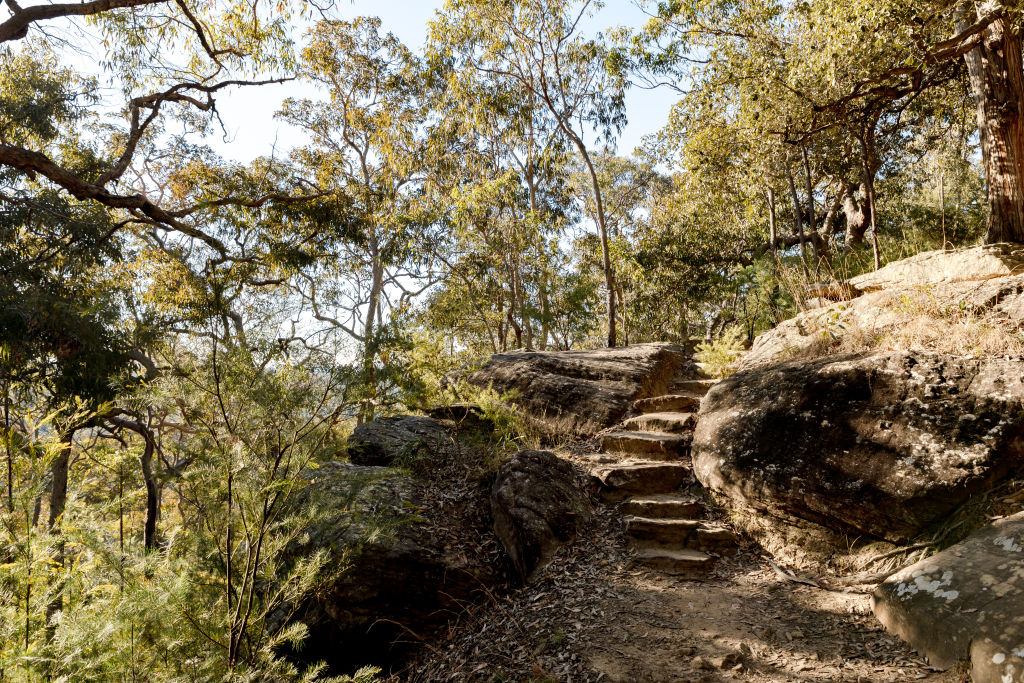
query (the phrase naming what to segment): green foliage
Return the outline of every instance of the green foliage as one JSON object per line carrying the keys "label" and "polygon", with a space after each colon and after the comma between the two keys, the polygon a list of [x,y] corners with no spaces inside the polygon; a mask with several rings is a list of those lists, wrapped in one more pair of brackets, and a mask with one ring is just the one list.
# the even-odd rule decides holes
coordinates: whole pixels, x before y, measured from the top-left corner
{"label": "green foliage", "polygon": [[[457,425],[454,449],[421,443],[402,464],[413,469],[459,467],[467,477],[485,477],[509,453],[553,439],[497,392],[453,380],[490,355],[518,347],[564,350],[600,346],[614,320],[622,342],[713,340],[697,346],[697,356],[716,377],[729,373],[746,341],[809,306],[807,284],[847,278],[918,251],[977,243],[986,230],[985,181],[974,100],[959,56],[944,58],[964,4],[859,0],[645,2],[651,19],[640,29],[585,34],[602,3],[594,0],[448,0],[433,21],[423,55],[406,47],[374,18],[340,21],[306,3],[214,0],[111,9],[81,6],[103,49],[82,43],[72,69],[56,30],[67,3],[20,32],[0,21],[0,382],[3,416],[0,471],[0,680],[323,680],[323,669],[298,670],[282,653],[299,649],[305,633],[290,617],[353,559],[363,537],[391,533],[403,518],[366,515],[369,481],[342,481],[327,495],[310,482],[341,451],[350,425],[400,410],[470,403],[483,420]],[[232,83],[253,83],[295,73],[313,95],[285,100],[277,115],[309,140],[281,158],[223,159],[204,144],[220,122],[216,99]],[[861,340],[977,352],[1019,350],[1020,331],[997,329],[967,309],[938,305],[924,292],[894,303],[894,313],[920,323],[903,338]],[[616,156],[612,146],[625,121],[626,85],[643,80],[675,86],[680,96],[664,126],[635,157]],[[825,348],[838,348],[858,336],[837,309],[815,322]],[[293,42],[299,24],[310,27],[301,46]],[[874,214],[878,252],[866,238]],[[345,680],[372,681],[373,670]]]}
{"label": "green foliage", "polygon": [[[138,542],[140,498],[133,493],[132,460],[107,447],[92,447],[90,465],[74,473],[68,505],[56,534],[39,527],[37,507],[53,464],[65,448],[66,425],[87,423],[90,414],[58,412],[36,421],[26,412],[5,433],[5,499],[0,506],[0,606],[5,630],[0,649],[0,668],[10,680],[41,675],[93,680],[135,677],[153,680],[324,680],[320,667],[299,671],[280,653],[301,643],[306,631],[290,619],[296,608],[345,568],[362,535],[379,533],[380,523],[360,512],[360,495],[367,482],[351,481],[332,487],[329,496],[310,496],[309,482],[321,461],[332,458],[338,447],[335,429],[345,373],[320,354],[301,359],[284,357],[274,343],[261,349],[213,344],[204,352],[177,356],[176,371],[148,387],[150,409],[174,406],[165,418],[175,424],[163,441],[163,458],[177,466],[163,484],[177,505],[165,509],[168,532],[156,553]],[[310,533],[327,526],[347,543],[294,551],[308,546]],[[372,680],[372,671],[364,670],[356,680]],[[8,399],[19,394],[9,385]]]}
{"label": "green foliage", "polygon": [[[461,452],[475,455],[473,461],[462,457],[461,465],[469,470],[474,477],[483,477],[491,473],[508,457],[525,448],[538,447],[540,436],[531,422],[515,404],[516,392],[500,394],[491,387],[479,387],[461,378],[453,381],[450,374],[435,391],[422,398],[426,404],[438,407],[471,406],[475,414],[463,423],[456,424],[455,438],[460,442],[457,446]],[[463,375],[471,369],[464,366],[452,374]]]}
{"label": "green foliage", "polygon": [[742,328],[735,326],[726,329],[720,337],[711,341],[699,343],[696,347],[695,359],[703,365],[705,371],[713,377],[720,378],[726,377],[735,371],[735,365],[740,359],[744,351],[743,341],[744,336]]}

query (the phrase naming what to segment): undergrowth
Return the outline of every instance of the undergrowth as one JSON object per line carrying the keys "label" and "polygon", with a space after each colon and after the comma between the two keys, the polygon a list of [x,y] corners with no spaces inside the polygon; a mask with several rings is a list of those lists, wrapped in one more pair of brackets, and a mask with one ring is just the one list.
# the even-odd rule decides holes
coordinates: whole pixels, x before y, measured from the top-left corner
{"label": "undergrowth", "polygon": [[875,302],[870,310],[871,316],[845,302],[832,305],[816,315],[807,314],[796,322],[801,334],[815,336],[811,343],[794,347],[788,358],[810,358],[832,354],[846,354],[876,351],[919,351],[971,357],[998,356],[1024,356],[1024,334],[1017,322],[997,312],[972,305],[961,297],[944,296],[932,287],[918,287],[913,290],[889,293]]}
{"label": "undergrowth", "polygon": [[724,378],[735,372],[736,366],[744,351],[743,339],[744,331],[738,326],[729,327],[718,339],[707,342],[702,342],[696,346],[695,359],[702,364],[705,372],[715,378]]}

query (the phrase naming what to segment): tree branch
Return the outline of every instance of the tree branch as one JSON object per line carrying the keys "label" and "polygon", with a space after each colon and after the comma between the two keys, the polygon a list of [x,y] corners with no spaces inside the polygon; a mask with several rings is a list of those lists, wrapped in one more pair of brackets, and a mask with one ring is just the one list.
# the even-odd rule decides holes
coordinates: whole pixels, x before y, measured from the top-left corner
{"label": "tree branch", "polygon": [[0,43],[26,38],[29,27],[34,23],[45,20],[74,16],[89,16],[120,8],[162,4],[169,0],[94,0],[90,2],[43,5],[22,8],[8,0],[8,4],[12,9],[12,15],[0,24]]}
{"label": "tree branch", "polygon": [[0,163],[22,171],[33,179],[40,174],[66,190],[76,198],[82,200],[93,200],[110,208],[123,209],[139,213],[149,219],[152,223],[162,225],[204,242],[225,257],[228,252],[226,246],[218,239],[181,222],[174,216],[155,204],[143,195],[116,195],[99,185],[85,181],[51,160],[42,153],[10,145],[0,144]]}

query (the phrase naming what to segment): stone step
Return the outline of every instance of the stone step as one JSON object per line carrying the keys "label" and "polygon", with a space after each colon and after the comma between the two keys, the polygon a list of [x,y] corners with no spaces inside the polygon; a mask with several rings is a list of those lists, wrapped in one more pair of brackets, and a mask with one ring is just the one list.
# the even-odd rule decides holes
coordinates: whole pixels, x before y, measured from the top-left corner
{"label": "stone step", "polygon": [[721,552],[736,547],[736,538],[732,531],[725,527],[697,520],[667,519],[658,519],[634,516],[626,518],[626,534],[632,540],[645,547],[656,546],[666,546]]}
{"label": "stone step", "polygon": [[671,393],[693,393],[703,395],[707,393],[719,380],[715,379],[694,379],[678,381],[672,385]]}
{"label": "stone step", "polygon": [[715,558],[701,551],[689,549],[675,550],[660,548],[642,548],[637,551],[637,561],[660,571],[686,578],[701,578],[711,569],[715,562]]}
{"label": "stone step", "polygon": [[639,456],[653,460],[673,460],[685,456],[688,452],[692,438],[692,434],[671,434],[656,432],[634,431],[617,431],[607,433],[601,437],[601,448],[605,452]]}
{"label": "stone step", "polygon": [[634,409],[642,413],[655,413],[671,411],[686,411],[699,408],[702,395],[692,392],[677,392],[675,393],[636,400],[633,404]]}
{"label": "stone step", "polygon": [[681,485],[692,481],[692,472],[689,466],[681,463],[646,461],[627,461],[596,467],[592,471],[592,476],[598,482],[604,500],[610,502],[618,501],[631,496],[669,493],[678,489]]}
{"label": "stone step", "polygon": [[706,510],[704,503],[696,498],[671,494],[659,494],[647,496],[636,496],[625,501],[619,509],[625,515],[637,517],[659,519],[691,519],[698,518],[705,514]]}
{"label": "stone step", "polygon": [[694,413],[684,412],[651,412],[628,419],[622,425],[627,430],[641,432],[645,431],[654,432],[677,433],[692,431],[696,421]]}

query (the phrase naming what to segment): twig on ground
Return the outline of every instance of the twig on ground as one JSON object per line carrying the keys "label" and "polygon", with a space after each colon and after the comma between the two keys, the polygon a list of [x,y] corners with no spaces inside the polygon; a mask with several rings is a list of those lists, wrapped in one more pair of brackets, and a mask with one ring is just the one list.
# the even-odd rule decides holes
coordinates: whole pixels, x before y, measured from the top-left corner
{"label": "twig on ground", "polygon": [[[779,577],[789,582],[807,585],[824,591],[842,593],[867,593],[864,591],[858,591],[847,588],[840,589],[831,587],[808,578],[799,577],[781,567],[768,558],[768,563]],[[852,583],[849,585],[857,585],[857,583]],[[845,585],[840,582],[839,585]]]}
{"label": "twig on ground", "polygon": [[914,545],[897,548],[891,551],[874,556],[863,563],[863,567],[867,567],[878,561],[896,556],[905,553],[912,553],[923,549],[927,549],[931,547],[929,543],[919,543]]}

